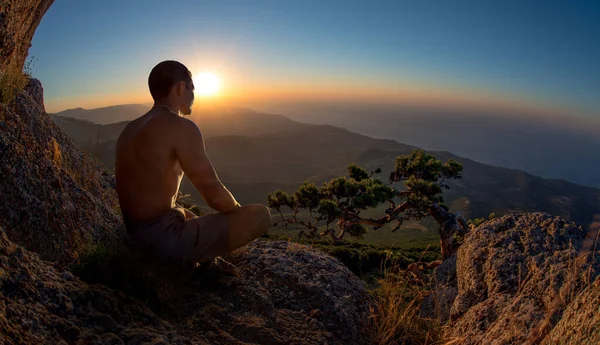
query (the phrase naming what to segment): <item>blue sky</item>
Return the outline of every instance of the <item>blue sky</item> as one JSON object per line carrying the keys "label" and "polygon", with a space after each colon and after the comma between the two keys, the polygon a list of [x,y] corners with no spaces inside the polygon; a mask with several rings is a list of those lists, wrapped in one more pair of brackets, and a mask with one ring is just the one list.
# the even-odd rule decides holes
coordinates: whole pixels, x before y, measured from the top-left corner
{"label": "blue sky", "polygon": [[381,94],[393,99],[396,92],[415,89],[428,94],[458,93],[467,98],[497,98],[510,103],[574,109],[577,113],[600,118],[600,2],[596,1],[485,1],[152,1],[120,0],[90,1],[56,0],[43,19],[35,34],[29,54],[34,57],[32,73],[43,82],[48,110],[55,111],[78,106],[105,105],[148,98],[147,75],[155,64],[166,59],[179,59],[194,71],[209,69],[222,75],[225,93],[240,95],[267,90],[287,90],[288,97],[305,90],[319,90],[325,97],[337,89],[352,90],[347,94],[355,96]]}

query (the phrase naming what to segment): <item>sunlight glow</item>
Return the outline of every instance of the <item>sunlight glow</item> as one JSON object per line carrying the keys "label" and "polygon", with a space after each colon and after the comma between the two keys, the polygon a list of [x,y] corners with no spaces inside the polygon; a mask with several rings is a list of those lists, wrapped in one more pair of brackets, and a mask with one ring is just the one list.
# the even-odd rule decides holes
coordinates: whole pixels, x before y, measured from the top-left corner
{"label": "sunlight glow", "polygon": [[198,95],[207,97],[216,95],[220,91],[221,87],[221,81],[219,77],[215,74],[210,72],[203,72],[198,74],[193,78],[194,80],[195,91]]}

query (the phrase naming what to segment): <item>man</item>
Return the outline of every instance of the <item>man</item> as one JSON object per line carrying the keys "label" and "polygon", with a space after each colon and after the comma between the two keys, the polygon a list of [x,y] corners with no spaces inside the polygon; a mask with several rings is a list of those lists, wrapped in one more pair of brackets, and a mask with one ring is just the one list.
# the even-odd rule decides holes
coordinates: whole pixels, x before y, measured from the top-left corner
{"label": "man", "polygon": [[[181,63],[174,61],[163,61],[152,69],[148,81],[150,92],[154,100],[154,106],[149,112],[128,124],[118,139],[116,150],[116,173],[117,191],[124,221],[129,234],[154,248],[158,253],[172,259],[182,259],[193,264],[210,260],[248,243],[266,232],[272,223],[269,208],[259,204],[241,206],[219,179],[206,153],[202,134],[194,123],[179,114],[190,115],[194,97],[194,87],[190,71]],[[198,217],[191,212],[175,205],[180,183],[184,173],[188,176],[207,204],[218,212]]]}

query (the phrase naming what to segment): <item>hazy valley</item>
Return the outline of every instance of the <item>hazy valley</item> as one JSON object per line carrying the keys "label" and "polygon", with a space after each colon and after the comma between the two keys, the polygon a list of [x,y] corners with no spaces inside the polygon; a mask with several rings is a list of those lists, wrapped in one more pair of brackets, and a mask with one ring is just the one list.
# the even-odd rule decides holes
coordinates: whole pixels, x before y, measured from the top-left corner
{"label": "hazy valley", "polygon": [[334,125],[377,138],[387,138],[427,149],[448,151],[483,163],[522,170],[542,177],[563,179],[588,186],[600,187],[600,178],[597,173],[600,168],[600,123],[595,119],[588,119],[571,116],[556,117],[527,111],[478,109],[474,107],[455,108],[429,105],[403,105],[321,102],[283,103],[278,105],[257,103],[250,106],[270,113],[283,114],[287,117],[302,122]]}
{"label": "hazy valley", "polygon": [[[373,138],[333,126],[301,123],[280,115],[265,114],[247,109],[222,107],[197,112],[191,117],[205,134],[207,150],[221,178],[241,202],[265,202],[267,193],[280,189],[291,192],[306,179],[320,183],[345,173],[348,164],[356,163],[372,170],[379,168],[383,170],[382,179],[386,180],[396,156],[410,153],[414,147],[391,140]],[[460,210],[469,218],[484,217],[493,212],[500,215],[510,212],[524,212],[541,211],[555,214],[582,224],[590,224],[600,208],[600,190],[571,183],[562,180],[544,179],[522,171],[483,164],[445,151],[431,151],[435,156],[442,160],[453,159],[464,165],[463,179],[453,182],[450,191],[446,192],[445,198],[453,210]],[[61,113],[53,116],[54,121],[84,149],[96,156],[110,170],[114,165],[114,147],[116,139],[127,122],[104,125],[97,125],[85,120],[90,111],[69,111],[68,115],[74,115],[81,120],[61,117]],[[127,118],[132,119],[144,114],[137,108],[123,106],[120,113]],[[184,180],[182,192],[191,194],[193,202],[202,203],[201,199],[188,181]]]}

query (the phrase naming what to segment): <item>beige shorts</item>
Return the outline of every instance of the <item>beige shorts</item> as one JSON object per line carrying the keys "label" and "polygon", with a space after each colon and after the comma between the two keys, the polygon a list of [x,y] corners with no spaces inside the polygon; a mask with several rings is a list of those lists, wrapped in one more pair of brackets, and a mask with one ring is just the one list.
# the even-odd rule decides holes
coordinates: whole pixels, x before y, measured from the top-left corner
{"label": "beige shorts", "polygon": [[173,259],[194,262],[202,262],[227,253],[228,249],[228,236],[229,228],[227,216],[220,214],[209,214],[194,218],[186,219],[184,210],[180,208],[175,208],[155,219],[142,222],[128,222],[127,229],[133,239],[142,241],[151,247],[161,255]]}

